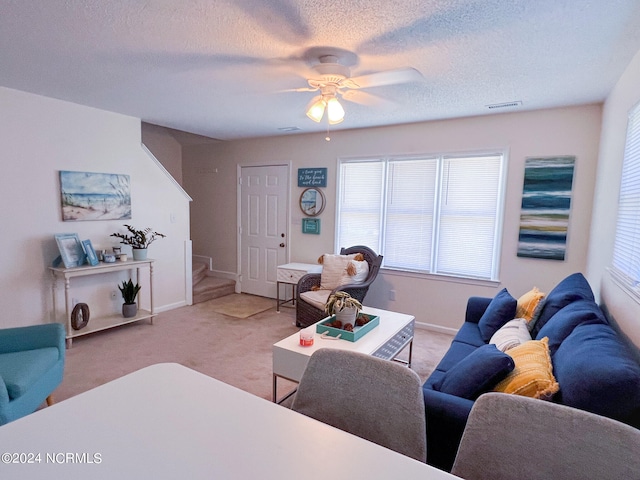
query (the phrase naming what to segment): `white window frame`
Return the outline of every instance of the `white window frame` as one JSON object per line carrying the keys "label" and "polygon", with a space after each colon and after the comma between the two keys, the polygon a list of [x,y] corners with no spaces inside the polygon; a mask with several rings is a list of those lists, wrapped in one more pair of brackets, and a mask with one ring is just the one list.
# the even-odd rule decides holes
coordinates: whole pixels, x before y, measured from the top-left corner
{"label": "white window frame", "polygon": [[[496,217],[493,248],[491,273],[490,277],[479,277],[444,274],[434,271],[435,262],[431,261],[431,267],[430,271],[413,269],[393,268],[386,266],[383,259],[382,268],[391,272],[444,279],[496,282],[499,282],[500,266],[505,206],[508,157],[508,149],[494,149],[481,151],[465,152],[427,153],[419,155],[374,155],[366,157],[344,157],[338,159],[337,171],[336,204],[335,239],[336,251],[342,247],[347,247],[351,245],[339,245],[341,211],[342,207],[340,198],[343,180],[340,175],[342,163],[369,162],[383,162],[383,198],[381,208],[381,233],[378,248],[374,249],[384,255],[384,234],[386,210],[386,199],[388,180],[388,166],[391,161],[412,160],[438,158],[438,171],[436,180],[438,193],[437,203],[440,197],[439,193],[442,185],[441,172],[442,164],[445,159],[458,158],[466,158],[490,156],[501,156],[500,170],[498,176],[498,189],[495,215]],[[438,245],[434,242],[431,255],[432,259],[436,257]],[[434,208],[434,217],[439,217],[439,208],[438,204]],[[439,225],[439,218],[433,221],[437,229]],[[437,232],[434,232],[434,240],[438,238]]]}

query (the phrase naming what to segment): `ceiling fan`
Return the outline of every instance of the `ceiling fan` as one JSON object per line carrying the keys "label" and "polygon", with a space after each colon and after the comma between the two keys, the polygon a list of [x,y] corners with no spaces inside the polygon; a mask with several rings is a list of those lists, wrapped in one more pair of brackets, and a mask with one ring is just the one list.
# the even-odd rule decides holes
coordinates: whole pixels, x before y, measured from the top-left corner
{"label": "ceiling fan", "polygon": [[322,119],[326,109],[328,122],[331,125],[337,124],[343,121],[345,114],[344,108],[338,99],[338,95],[347,101],[368,105],[376,104],[382,101],[379,97],[362,91],[361,89],[395,84],[424,81],[424,77],[419,71],[413,68],[406,68],[384,71],[350,78],[350,68],[342,63],[336,54],[319,54],[316,59],[317,63],[311,66],[313,77],[307,80],[309,86],[292,90],[299,92],[319,91],[319,95],[315,96],[307,106],[306,114],[312,120],[319,123]]}

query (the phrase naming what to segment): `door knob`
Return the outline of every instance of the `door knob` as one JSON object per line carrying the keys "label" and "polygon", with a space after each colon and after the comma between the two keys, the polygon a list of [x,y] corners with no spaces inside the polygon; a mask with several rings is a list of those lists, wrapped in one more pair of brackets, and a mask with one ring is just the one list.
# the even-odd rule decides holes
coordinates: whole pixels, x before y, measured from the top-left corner
{"label": "door knob", "polygon": [[285,247],[285,243],[280,243],[280,247],[284,248]]}

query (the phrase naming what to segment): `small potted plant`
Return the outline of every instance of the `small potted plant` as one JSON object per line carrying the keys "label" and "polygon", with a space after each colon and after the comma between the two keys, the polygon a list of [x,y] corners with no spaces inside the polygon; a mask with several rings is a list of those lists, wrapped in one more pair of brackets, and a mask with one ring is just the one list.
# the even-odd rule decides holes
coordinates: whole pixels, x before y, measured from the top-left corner
{"label": "small potted plant", "polygon": [[134,260],[146,260],[147,256],[147,249],[152,242],[159,238],[164,238],[165,235],[154,231],[150,228],[147,228],[139,230],[130,225],[125,225],[130,234],[114,233],[110,235],[121,239],[121,243],[132,247]]}
{"label": "small potted plant", "polygon": [[137,304],[135,300],[138,293],[141,287],[136,282],[135,286],[130,278],[128,282],[124,281],[122,282],[122,286],[117,286],[121,292],[124,302],[122,309],[122,313],[125,318],[129,318],[134,317],[137,313]]}
{"label": "small potted plant", "polygon": [[345,325],[350,325],[352,330],[359,311],[362,309],[362,304],[356,299],[352,297],[348,292],[338,291],[329,296],[328,300],[325,306],[325,312],[329,315],[336,315],[336,321],[341,323],[343,329],[347,329]]}

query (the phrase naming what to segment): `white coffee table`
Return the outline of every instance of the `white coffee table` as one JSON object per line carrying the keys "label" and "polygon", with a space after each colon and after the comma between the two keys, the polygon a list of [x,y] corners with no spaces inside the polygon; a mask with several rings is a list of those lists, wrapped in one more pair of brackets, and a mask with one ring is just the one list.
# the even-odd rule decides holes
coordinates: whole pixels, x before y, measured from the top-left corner
{"label": "white coffee table", "polygon": [[[397,355],[408,345],[409,349],[408,361],[401,361],[411,367],[411,362],[415,320],[414,316],[368,307],[364,307],[363,313],[375,315],[381,319],[379,325],[355,342],[344,340],[323,339],[320,334],[315,334],[313,346],[307,347],[300,346],[298,332],[274,344],[272,349],[273,367],[273,402],[280,403],[290,397],[296,390],[289,392],[278,400],[277,393],[277,379],[281,378],[299,383],[309,359],[313,352],[321,348],[331,348],[355,351],[367,354],[387,360],[396,360]],[[306,328],[315,330],[316,324]]]}

